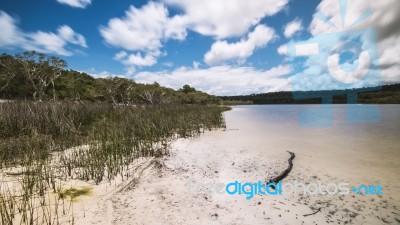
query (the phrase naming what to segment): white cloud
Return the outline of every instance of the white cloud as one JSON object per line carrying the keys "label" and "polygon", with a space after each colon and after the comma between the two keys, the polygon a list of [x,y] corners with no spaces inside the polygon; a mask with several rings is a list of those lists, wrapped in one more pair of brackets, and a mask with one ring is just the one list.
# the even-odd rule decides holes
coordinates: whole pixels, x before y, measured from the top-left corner
{"label": "white cloud", "polygon": [[194,69],[198,69],[200,65],[200,62],[194,61],[193,63],[193,67]]}
{"label": "white cloud", "polygon": [[[173,0],[163,0],[160,2],[153,2],[151,1],[139,8],[132,6],[125,13],[123,17],[110,19],[107,25],[100,27],[100,32],[106,43],[111,46],[127,51],[125,57],[113,57],[127,66],[129,73],[133,73],[138,66],[151,66],[157,63],[158,57],[162,56],[161,51],[163,43],[171,39],[182,40],[186,38],[188,29],[192,30],[206,36],[211,36],[219,38],[237,37],[248,33],[249,29],[258,24],[262,18],[276,14],[287,4],[288,0],[253,0],[250,2],[246,2],[239,0],[223,0],[217,1],[211,0],[199,1],[185,0],[181,1]],[[214,64],[215,58],[221,55],[224,57],[221,61],[225,61],[234,60],[243,61],[251,55],[255,49],[264,46],[269,40],[271,33],[262,27],[258,27],[255,34],[250,34],[248,40],[243,40],[238,43],[230,43],[218,41],[213,45],[212,49],[206,57],[208,62]],[[169,12],[164,4],[182,11],[173,16],[169,16]],[[219,47],[223,49],[222,52],[218,52]],[[230,51],[233,55],[227,55]]]}
{"label": "white cloud", "polygon": [[0,36],[0,47],[6,47],[15,46],[19,43],[23,42],[22,34],[18,27],[16,25],[16,21],[10,16],[6,13],[2,11],[0,11],[0,31],[1,29]]}
{"label": "white cloud", "polygon": [[171,72],[140,72],[134,76],[135,81],[143,83],[152,83],[157,82],[164,86],[170,87],[176,89],[181,88],[184,84],[188,84],[202,91],[216,95],[232,95],[258,93],[263,93],[273,91],[290,90],[288,79],[282,76],[290,74],[290,67],[281,65],[267,70],[260,70],[250,67],[217,66],[206,69],[187,68],[185,67],[179,68]]}
{"label": "white cloud", "polygon": [[115,60],[119,60],[118,61],[123,59],[127,57],[128,55],[128,53],[124,51],[120,51],[122,52],[117,53],[114,57]]}
{"label": "white cloud", "polygon": [[168,15],[168,10],[161,3],[150,2],[139,9],[131,6],[129,10],[125,12],[125,16],[122,18],[114,18],[110,19],[107,26],[100,28],[100,32],[107,43],[113,46],[132,51],[158,51],[162,46],[161,40],[165,39],[176,39],[181,40],[185,38],[186,34],[186,29],[183,20],[178,16],[171,18]]}
{"label": "white cloud", "polygon": [[134,74],[136,71],[136,67],[139,66],[139,67],[146,66],[146,67],[154,65],[157,63],[157,59],[161,54],[161,52],[149,52],[144,55],[140,52],[128,54],[127,52],[123,51],[121,51],[114,56],[114,59],[120,62],[126,66],[127,75],[129,76]]}
{"label": "white cloud", "polygon": [[284,34],[286,38],[289,38],[296,34],[298,32],[304,29],[302,23],[302,21],[298,19],[295,19],[287,24],[284,29]]}
{"label": "white cloud", "polygon": [[26,41],[24,48],[30,49],[32,50],[36,50],[48,53],[55,53],[61,55],[72,55],[72,53],[65,49],[64,46],[66,45],[66,41],[57,35],[57,34],[39,31],[29,35],[29,39],[26,39],[27,43]]}
{"label": "white cloud", "polygon": [[169,62],[164,62],[162,65],[166,67],[170,67],[170,68],[174,66],[174,64],[175,63],[171,62],[167,61]]}
{"label": "white cloud", "polygon": [[279,46],[277,50],[277,52],[281,55],[288,55],[288,49],[286,44]]}
{"label": "white cloud", "polygon": [[383,40],[379,43],[380,53],[380,57],[379,59],[381,67],[380,66],[382,76],[384,81],[390,83],[395,82],[399,82],[400,80],[400,34],[397,34]]}
{"label": "white cloud", "polygon": [[155,56],[149,55],[142,56],[142,54],[141,53],[137,53],[135,54],[131,54],[127,57],[124,59],[127,61],[125,61],[127,65],[147,66],[151,66],[155,64],[156,64],[156,60]]}
{"label": "white cloud", "polygon": [[77,33],[73,31],[73,29],[66,25],[63,26],[62,26],[58,29],[58,33],[61,38],[70,43],[82,46],[83,47],[87,47],[86,41],[84,37],[80,34]]}
{"label": "white cloud", "polygon": [[94,70],[87,72],[83,72],[89,74],[93,77],[96,78],[108,78],[113,77],[126,78],[126,75],[117,74],[111,73],[107,71],[97,72],[93,69]]}
{"label": "white cloud", "polygon": [[57,0],[58,3],[59,1],[59,3],[68,5],[72,7],[79,8],[85,8],[90,5],[92,0]]}
{"label": "white cloud", "polygon": [[107,26],[100,28],[100,32],[107,44],[132,52],[131,54],[125,53],[119,53],[113,58],[128,66],[128,70],[130,73],[134,72],[136,66],[152,66],[157,62],[157,58],[163,55],[161,52],[162,42],[169,39],[183,40],[186,36],[186,25],[184,19],[180,16],[169,17],[168,9],[161,3],[150,2],[141,8],[136,8],[132,5],[129,10],[125,12],[125,16],[122,18],[116,18],[110,19]]}
{"label": "white cloud", "polygon": [[251,27],[257,25],[264,17],[273,15],[282,10],[289,0],[253,0],[249,1],[237,0],[204,0],[200,1],[186,0],[164,0],[165,4],[181,9],[184,13],[184,17],[191,29],[203,35],[210,36],[214,36],[220,39],[231,37],[239,37],[247,33]]}
{"label": "white cloud", "polygon": [[[400,1],[396,0],[367,1],[363,0],[357,0],[347,1],[346,15],[343,27],[340,11],[340,7],[338,1],[323,0],[318,6],[316,10],[323,13],[333,25],[329,25],[317,17],[320,15],[316,12],[309,27],[309,31],[315,36],[321,34],[331,33],[335,32],[355,30],[371,28],[375,28],[377,32],[378,38],[377,43],[380,57],[379,61],[381,65],[381,71],[383,82],[399,82],[400,80],[400,26],[397,25],[400,23],[400,16],[399,12],[400,6]],[[364,14],[370,8],[371,15],[363,20],[359,20]]]}
{"label": "white cloud", "polygon": [[27,50],[34,50],[45,53],[55,54],[68,56],[74,54],[66,48],[68,44],[72,44],[77,45],[83,47],[87,47],[85,39],[82,35],[75,32],[69,26],[65,25],[58,28],[57,33],[39,31],[27,33],[18,28],[16,20],[3,11],[0,11],[0,30],[2,31],[0,35],[0,47],[9,48],[21,48]]}
{"label": "white cloud", "polygon": [[264,25],[258,25],[253,32],[249,33],[246,39],[242,39],[238,42],[234,43],[229,43],[226,41],[216,41],[212,46],[210,51],[205,54],[204,61],[209,65],[218,65],[222,64],[227,61],[235,60],[239,62],[239,63],[243,63],[247,58],[251,56],[256,49],[264,47],[272,40],[276,37],[274,30]]}
{"label": "white cloud", "polygon": [[[344,83],[355,83],[359,81],[366,76],[368,72],[370,67],[370,57],[367,51],[364,51],[360,53],[360,57],[359,59],[354,61],[355,62],[347,62],[343,64],[339,64],[340,58],[339,54],[334,54],[329,56],[328,59],[327,63],[330,74],[336,78],[338,80]],[[347,72],[342,69],[348,67],[351,72]],[[351,69],[356,67],[356,69],[352,70]]]}
{"label": "white cloud", "polygon": [[[339,1],[334,1],[324,0],[317,6],[317,11],[322,12],[331,22],[335,26],[332,26],[319,19],[317,13],[314,14],[313,19],[309,27],[310,32],[314,35],[357,29],[368,28],[374,28],[378,29],[379,39],[383,39],[399,32],[400,28],[398,24],[400,20],[400,14],[397,12],[400,7],[400,1],[396,0],[385,0],[375,1],[357,0],[347,1],[346,15],[343,28],[342,23]],[[364,20],[358,21],[358,19],[370,8],[371,15]],[[354,24],[355,22],[360,22],[356,24]]]}

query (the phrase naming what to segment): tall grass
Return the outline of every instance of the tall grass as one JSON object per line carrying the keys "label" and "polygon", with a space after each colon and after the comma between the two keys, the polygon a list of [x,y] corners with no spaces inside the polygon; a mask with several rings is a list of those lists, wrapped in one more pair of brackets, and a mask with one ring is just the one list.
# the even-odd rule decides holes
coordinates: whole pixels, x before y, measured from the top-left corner
{"label": "tall grass", "polygon": [[[129,177],[130,164],[139,157],[160,157],[168,154],[168,144],[173,139],[179,137],[187,137],[199,134],[202,130],[225,127],[222,112],[228,108],[213,106],[179,105],[144,106],[114,106],[106,104],[91,104],[83,105],[63,103],[41,103],[17,102],[0,104],[0,169],[19,168],[20,172],[14,177],[18,182],[17,188],[10,188],[7,181],[1,179],[8,176],[0,171],[0,216],[2,224],[12,224],[17,221],[21,224],[59,224],[60,208],[64,215],[69,215],[57,194],[62,189],[60,180],[73,179],[80,179],[88,181],[93,181],[97,184],[105,180],[113,180],[116,176]],[[15,180],[10,184],[16,184]]]}

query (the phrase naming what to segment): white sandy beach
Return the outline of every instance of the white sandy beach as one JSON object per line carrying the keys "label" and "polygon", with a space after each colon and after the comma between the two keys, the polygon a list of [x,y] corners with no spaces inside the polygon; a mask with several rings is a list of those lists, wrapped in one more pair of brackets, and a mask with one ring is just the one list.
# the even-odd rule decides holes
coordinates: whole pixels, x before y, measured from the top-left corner
{"label": "white sandy beach", "polygon": [[[379,124],[344,125],[336,123],[333,128],[300,128],[294,119],[280,121],[281,113],[277,112],[268,115],[272,120],[264,120],[263,114],[249,113],[247,107],[237,107],[226,113],[227,131],[209,131],[196,138],[188,139],[179,139],[172,144],[170,156],[160,160],[141,160],[134,181],[117,181],[112,184],[105,183],[94,187],[91,195],[79,198],[74,204],[75,224],[125,224],[129,225],[140,224],[400,224],[400,181],[397,176],[400,169],[397,133],[388,134],[378,129],[380,125],[387,129],[398,129],[398,123],[388,125],[385,116]],[[288,150],[295,152],[294,168],[284,182],[323,183],[348,183],[352,185],[362,185],[379,184],[383,186],[383,195],[360,195],[352,193],[348,195],[316,195],[310,196],[299,193],[292,195],[258,195],[247,201],[244,195],[213,194],[188,189],[187,183],[201,183],[205,184],[228,183],[236,180],[242,182],[255,182],[275,176],[287,167]],[[358,130],[349,135],[348,129]]]}

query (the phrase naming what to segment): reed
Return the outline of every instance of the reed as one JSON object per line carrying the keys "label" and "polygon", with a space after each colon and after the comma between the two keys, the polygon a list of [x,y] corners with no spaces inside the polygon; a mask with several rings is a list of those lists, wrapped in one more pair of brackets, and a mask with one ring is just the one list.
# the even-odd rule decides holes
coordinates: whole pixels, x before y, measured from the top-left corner
{"label": "reed", "polygon": [[[204,130],[226,127],[222,113],[229,108],[216,106],[182,105],[130,106],[118,106],[106,104],[38,103],[26,102],[0,103],[0,212],[1,224],[59,224],[62,216],[74,217],[70,206],[66,205],[63,196],[67,195],[61,184],[62,180],[77,179],[99,183],[105,180],[109,181],[120,175],[127,179],[130,175],[130,165],[139,157],[161,157],[169,154],[169,142],[179,137],[189,137],[200,134]],[[18,172],[8,175],[3,171],[18,168]]]}

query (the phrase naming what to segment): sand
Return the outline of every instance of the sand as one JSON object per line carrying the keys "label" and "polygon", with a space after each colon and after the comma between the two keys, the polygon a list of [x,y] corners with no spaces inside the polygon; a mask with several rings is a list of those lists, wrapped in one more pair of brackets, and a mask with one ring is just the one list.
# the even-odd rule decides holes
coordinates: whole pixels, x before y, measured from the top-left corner
{"label": "sand", "polygon": [[[284,120],[279,110],[267,115],[271,119],[266,120],[263,114],[257,114],[245,107],[237,107],[225,114],[227,127],[225,131],[208,131],[198,137],[190,139],[177,139],[171,146],[171,155],[162,159],[142,159],[137,162],[138,168],[131,180],[117,180],[111,184],[105,183],[93,187],[92,195],[78,198],[74,204],[74,224],[130,224],[310,224],[400,224],[400,183],[398,174],[400,170],[399,155],[398,124],[387,120],[377,124],[346,125],[337,123],[332,129],[309,129],[300,128],[294,119]],[[203,189],[189,191],[187,183],[205,184],[228,183],[236,180],[242,182],[252,182],[263,181],[279,173],[287,167],[288,150],[295,152],[294,168],[284,182],[302,182],[306,184],[317,182],[328,183],[348,182],[352,185],[371,184],[379,184],[384,186],[384,195],[359,195],[354,193],[346,195],[307,195],[300,193],[292,195],[257,195],[247,201],[244,195],[212,194]],[[382,128],[390,130],[394,132],[382,132]],[[283,108],[286,113],[292,108]]]}

